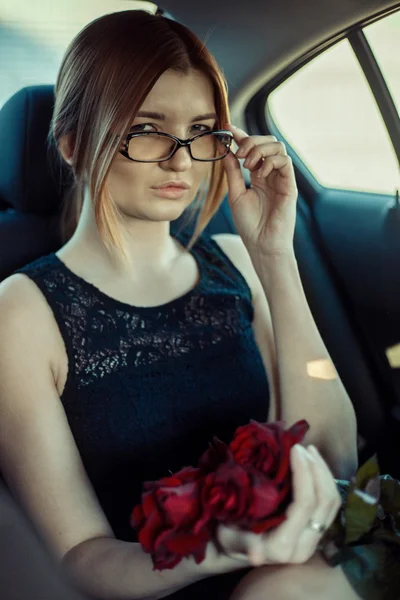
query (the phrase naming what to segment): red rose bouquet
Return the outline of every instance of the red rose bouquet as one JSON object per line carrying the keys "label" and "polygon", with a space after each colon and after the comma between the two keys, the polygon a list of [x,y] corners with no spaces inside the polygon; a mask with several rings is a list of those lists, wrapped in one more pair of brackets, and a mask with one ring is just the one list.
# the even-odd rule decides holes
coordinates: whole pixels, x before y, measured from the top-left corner
{"label": "red rose bouquet", "polygon": [[[184,557],[192,556],[198,564],[205,558],[207,543],[211,540],[216,541],[216,530],[219,524],[234,525],[256,533],[266,532],[284,522],[286,510],[292,498],[292,476],[289,459],[292,446],[302,441],[309,427],[304,419],[285,431],[283,422],[261,423],[254,421],[237,429],[229,446],[216,438],[200,459],[197,468],[189,467],[158,481],[145,483],[141,504],[135,507],[131,516],[131,525],[137,529],[139,541],[145,552],[151,553],[155,569],[161,570],[175,567]],[[330,565],[341,564],[350,582],[362,598],[374,600],[400,600],[400,483],[387,475],[380,476],[376,458],[372,457],[350,481],[336,480],[343,502],[335,520],[323,536],[319,548]]]}
{"label": "red rose bouquet", "polygon": [[216,438],[200,459],[197,468],[187,467],[177,473],[154,482],[145,482],[141,505],[134,507],[130,524],[138,530],[138,539],[145,551],[151,553],[155,569],[161,570],[175,567],[184,557],[193,556],[198,564],[204,559],[207,543],[214,537],[218,523],[233,524],[256,533],[265,532],[281,523],[285,518],[285,511],[291,499],[291,488],[290,451],[292,446],[302,441],[309,427],[303,419],[286,431],[283,423],[259,423],[254,421],[237,429],[229,446]]}

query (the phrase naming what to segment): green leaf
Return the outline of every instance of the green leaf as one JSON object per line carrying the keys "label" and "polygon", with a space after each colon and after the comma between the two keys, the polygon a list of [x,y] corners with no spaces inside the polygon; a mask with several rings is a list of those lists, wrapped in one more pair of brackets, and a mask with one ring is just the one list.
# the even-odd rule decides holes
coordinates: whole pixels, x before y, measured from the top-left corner
{"label": "green leaf", "polygon": [[374,523],[377,514],[380,489],[379,482],[379,468],[375,455],[370,460],[365,463],[358,471],[355,477],[351,482],[344,510],[345,542],[347,544],[353,543],[369,532]]}
{"label": "green leaf", "polygon": [[370,480],[379,477],[379,466],[377,460],[377,456],[373,455],[368,461],[361,466],[357,472],[355,477],[355,481],[357,488],[361,490],[365,490]]}
{"label": "green leaf", "polygon": [[349,492],[345,510],[344,508],[345,522],[345,543],[348,544],[355,542],[361,537],[369,532],[374,523],[377,512],[377,504],[369,504],[361,497],[356,494],[357,490]]}

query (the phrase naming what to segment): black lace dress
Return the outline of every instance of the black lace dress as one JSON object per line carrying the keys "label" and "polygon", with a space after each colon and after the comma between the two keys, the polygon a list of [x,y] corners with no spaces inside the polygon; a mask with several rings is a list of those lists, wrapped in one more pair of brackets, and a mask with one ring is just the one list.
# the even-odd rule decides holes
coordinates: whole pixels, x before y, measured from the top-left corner
{"label": "black lace dress", "polygon": [[[136,542],[135,531],[128,525],[132,507],[140,501],[143,481],[157,479],[188,465],[195,464],[215,435],[228,442],[236,427],[248,423],[249,418],[266,421],[269,407],[269,387],[263,363],[254,339],[252,327],[253,313],[250,289],[243,277],[212,238],[204,233],[191,251],[199,267],[200,279],[196,287],[181,297],[159,307],[136,307],[113,299],[69,270],[54,253],[42,258],[19,270],[37,283],[52,309],[64,340],[69,362],[67,381],[61,397],[69,423],[89,477],[117,539]],[[244,571],[208,579],[185,588],[169,598],[200,598],[206,593],[210,599],[226,599]],[[188,241],[188,234],[180,233],[176,237],[185,246]]]}

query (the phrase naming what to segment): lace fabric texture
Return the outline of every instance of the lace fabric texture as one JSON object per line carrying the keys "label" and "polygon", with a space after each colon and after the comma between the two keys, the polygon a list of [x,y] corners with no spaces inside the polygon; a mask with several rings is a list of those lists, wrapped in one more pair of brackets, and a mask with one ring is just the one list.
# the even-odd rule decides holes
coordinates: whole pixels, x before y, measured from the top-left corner
{"label": "lace fabric texture", "polygon": [[[73,434],[87,472],[116,536],[126,541],[136,541],[136,534],[129,524],[131,510],[140,500],[143,481],[156,479],[190,464],[194,465],[215,435],[228,442],[236,428],[252,419],[267,420],[269,401],[268,380],[252,331],[253,311],[251,293],[245,280],[213,239],[203,234],[191,251],[199,266],[200,280],[194,289],[179,298],[159,307],[135,307],[113,299],[73,273],[52,253],[19,270],[37,284],[51,307],[64,340],[68,358],[68,377],[61,399]],[[188,236],[180,234],[176,237],[185,245],[188,241]]]}
{"label": "lace fabric texture", "polygon": [[[48,291],[56,297],[61,290],[69,302],[59,302],[58,309],[63,318],[73,356],[74,370],[73,375],[78,388],[92,385],[99,378],[122,371],[128,367],[133,369],[166,362],[210,349],[235,337],[248,323],[243,323],[243,311],[248,312],[248,322],[252,317],[251,304],[239,294],[230,293],[222,297],[214,294],[207,296],[198,289],[196,294],[189,293],[180,306],[170,306],[166,309],[161,308],[118,307],[119,302],[107,297],[93,296],[93,289],[85,282],[71,279],[71,275],[61,263],[56,279],[52,268],[43,280]],[[49,257],[50,264],[57,265],[57,257]]]}

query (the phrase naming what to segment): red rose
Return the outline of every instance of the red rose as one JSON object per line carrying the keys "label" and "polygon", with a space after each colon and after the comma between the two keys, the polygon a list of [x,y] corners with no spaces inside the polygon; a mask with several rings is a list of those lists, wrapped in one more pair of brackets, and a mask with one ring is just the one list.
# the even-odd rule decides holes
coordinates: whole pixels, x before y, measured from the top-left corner
{"label": "red rose", "polygon": [[178,564],[183,557],[192,555],[197,563],[201,562],[205,556],[206,546],[210,538],[210,531],[205,527],[194,531],[195,525],[201,514],[200,493],[201,487],[200,470],[188,467],[173,475],[154,482],[146,482],[144,486],[146,491],[142,497],[142,504],[135,507],[131,516],[131,525],[138,530],[138,540],[145,551],[151,553],[155,569],[165,569],[172,568]]}
{"label": "red rose", "polygon": [[302,441],[309,427],[308,423],[304,420],[297,422],[289,429],[285,431],[283,422],[267,423],[259,423],[252,420],[249,424],[238,428],[235,433],[229,447],[237,463],[243,465],[251,466],[260,471],[278,483],[285,479],[289,470],[290,450],[293,445]]}
{"label": "red rose", "polygon": [[280,502],[280,496],[275,484],[262,473],[256,471],[253,467],[241,465],[236,462],[229,447],[215,437],[214,444],[202,456],[199,463],[199,467],[204,476],[201,485],[201,502],[203,510],[202,517],[196,522],[195,531],[200,530],[207,524],[214,530],[217,523],[234,523],[247,529],[256,522],[264,521],[275,512]]}
{"label": "red rose", "polygon": [[303,420],[296,423],[286,431],[283,422],[267,423],[259,423],[253,420],[247,425],[237,428],[229,447],[236,462],[242,466],[251,467],[271,480],[278,496],[277,509],[270,518],[253,521],[250,529],[257,533],[265,532],[281,523],[285,518],[285,510],[291,497],[291,490],[292,476],[290,468],[290,451],[292,446],[302,441],[309,427],[307,421]]}

